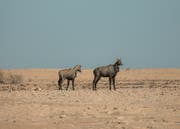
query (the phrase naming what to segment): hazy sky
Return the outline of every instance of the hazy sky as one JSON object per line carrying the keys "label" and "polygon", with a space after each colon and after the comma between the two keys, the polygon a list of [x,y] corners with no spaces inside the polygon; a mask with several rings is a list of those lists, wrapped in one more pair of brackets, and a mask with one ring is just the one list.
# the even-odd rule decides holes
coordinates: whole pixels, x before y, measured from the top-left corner
{"label": "hazy sky", "polygon": [[85,68],[93,68],[100,65],[104,65],[113,63],[120,56],[125,67],[136,68],[176,67],[180,68],[180,0],[0,0],[0,68],[59,68],[70,67],[80,63]]}

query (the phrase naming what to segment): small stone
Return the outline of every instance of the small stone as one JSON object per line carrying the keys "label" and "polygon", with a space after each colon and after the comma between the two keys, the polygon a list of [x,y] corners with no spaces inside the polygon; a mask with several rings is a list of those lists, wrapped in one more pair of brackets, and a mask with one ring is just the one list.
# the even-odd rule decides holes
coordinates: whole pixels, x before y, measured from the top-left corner
{"label": "small stone", "polygon": [[118,108],[116,107],[114,107],[113,110],[118,110]]}
{"label": "small stone", "polygon": [[66,115],[60,115],[59,118],[62,119],[66,117]]}
{"label": "small stone", "polygon": [[32,90],[36,91],[40,91],[43,90],[39,87],[35,87],[33,88],[32,89]]}

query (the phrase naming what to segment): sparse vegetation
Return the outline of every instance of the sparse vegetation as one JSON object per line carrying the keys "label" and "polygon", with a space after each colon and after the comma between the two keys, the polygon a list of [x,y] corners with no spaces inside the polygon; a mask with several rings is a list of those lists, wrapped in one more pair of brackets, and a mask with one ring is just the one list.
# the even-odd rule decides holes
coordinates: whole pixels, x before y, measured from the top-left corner
{"label": "sparse vegetation", "polygon": [[126,68],[125,71],[129,71],[130,69],[131,68]]}
{"label": "sparse vegetation", "polygon": [[2,70],[0,70],[0,83],[4,83],[4,74]]}
{"label": "sparse vegetation", "polygon": [[13,74],[9,74],[8,77],[8,83],[13,84],[19,84],[23,82],[23,79],[21,75]]}
{"label": "sparse vegetation", "polygon": [[23,82],[23,77],[21,75],[9,73],[7,74],[3,73],[2,69],[1,71],[0,69],[0,83],[11,84],[19,84]]}

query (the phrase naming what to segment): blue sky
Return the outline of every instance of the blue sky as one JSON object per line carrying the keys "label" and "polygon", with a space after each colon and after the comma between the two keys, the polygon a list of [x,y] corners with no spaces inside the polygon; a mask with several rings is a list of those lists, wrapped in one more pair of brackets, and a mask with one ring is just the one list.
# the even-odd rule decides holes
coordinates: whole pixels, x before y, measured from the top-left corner
{"label": "blue sky", "polygon": [[58,68],[71,67],[77,64],[81,64],[85,68],[93,68],[97,66],[113,63],[117,58],[121,57],[124,67],[137,68],[180,68],[180,1],[178,0],[0,0],[0,68]]}

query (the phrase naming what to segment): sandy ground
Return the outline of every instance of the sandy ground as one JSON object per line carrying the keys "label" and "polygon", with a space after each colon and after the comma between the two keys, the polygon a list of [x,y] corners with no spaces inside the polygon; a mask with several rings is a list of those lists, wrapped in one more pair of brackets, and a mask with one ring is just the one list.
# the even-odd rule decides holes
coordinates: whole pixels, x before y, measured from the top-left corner
{"label": "sandy ground", "polygon": [[[63,90],[62,92],[59,91],[57,85],[57,69],[21,69],[17,70],[3,70],[4,73],[13,73],[20,74],[23,78],[23,83],[18,85],[0,84],[0,129],[180,129],[180,69],[137,69],[123,70],[118,73],[116,80],[117,91],[108,91],[108,79],[104,79],[100,80],[97,86],[97,91],[91,91],[93,77],[92,70],[83,70],[78,76],[75,83],[75,91],[72,91],[72,87],[67,91]],[[64,82],[63,89],[66,87],[66,82]],[[9,86],[13,90],[9,92]]]}

